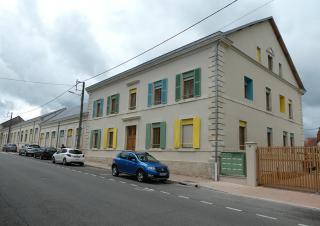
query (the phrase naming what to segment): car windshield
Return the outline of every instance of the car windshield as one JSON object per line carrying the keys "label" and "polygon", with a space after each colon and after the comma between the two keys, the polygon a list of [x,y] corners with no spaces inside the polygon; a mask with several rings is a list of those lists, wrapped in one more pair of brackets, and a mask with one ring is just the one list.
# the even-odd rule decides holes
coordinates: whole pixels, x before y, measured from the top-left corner
{"label": "car windshield", "polygon": [[78,150],[69,150],[69,153],[74,154],[82,154],[82,152]]}
{"label": "car windshield", "polygon": [[136,154],[140,161],[145,162],[159,162],[159,161],[149,154],[147,153],[139,153],[141,154]]}
{"label": "car windshield", "polygon": [[29,147],[36,148],[40,148],[40,146],[38,145],[29,145]]}

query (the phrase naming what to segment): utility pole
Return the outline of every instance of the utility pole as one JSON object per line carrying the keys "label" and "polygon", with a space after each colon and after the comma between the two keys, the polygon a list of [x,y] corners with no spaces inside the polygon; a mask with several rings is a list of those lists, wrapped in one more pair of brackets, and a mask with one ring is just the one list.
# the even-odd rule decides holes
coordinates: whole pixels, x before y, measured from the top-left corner
{"label": "utility pole", "polygon": [[11,111],[11,115],[9,123],[9,129],[7,139],[7,145],[10,141],[10,137],[12,122],[12,117],[13,113]]}
{"label": "utility pole", "polygon": [[83,108],[84,96],[85,82],[83,82],[77,81],[77,84],[82,83],[81,101],[80,109],[80,113],[79,122],[78,130],[77,145],[76,144],[77,149],[80,149],[81,136],[82,132],[82,128],[83,112]]}

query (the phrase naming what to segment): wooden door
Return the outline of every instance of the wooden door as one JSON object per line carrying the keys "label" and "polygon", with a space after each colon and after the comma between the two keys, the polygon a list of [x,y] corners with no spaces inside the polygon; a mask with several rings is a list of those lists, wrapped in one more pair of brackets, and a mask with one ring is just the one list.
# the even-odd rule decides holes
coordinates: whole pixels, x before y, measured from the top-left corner
{"label": "wooden door", "polygon": [[129,150],[135,150],[136,140],[136,127],[135,125],[133,126],[127,126],[127,145],[126,149]]}

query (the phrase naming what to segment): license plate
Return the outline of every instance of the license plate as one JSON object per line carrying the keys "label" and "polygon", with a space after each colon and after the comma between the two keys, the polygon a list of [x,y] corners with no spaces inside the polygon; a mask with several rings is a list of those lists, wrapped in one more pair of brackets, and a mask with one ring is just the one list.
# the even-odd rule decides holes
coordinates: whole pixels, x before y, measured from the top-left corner
{"label": "license plate", "polygon": [[166,176],[168,174],[166,173],[160,173],[160,176]]}
{"label": "license plate", "polygon": [[80,156],[73,156],[76,158],[80,158]]}

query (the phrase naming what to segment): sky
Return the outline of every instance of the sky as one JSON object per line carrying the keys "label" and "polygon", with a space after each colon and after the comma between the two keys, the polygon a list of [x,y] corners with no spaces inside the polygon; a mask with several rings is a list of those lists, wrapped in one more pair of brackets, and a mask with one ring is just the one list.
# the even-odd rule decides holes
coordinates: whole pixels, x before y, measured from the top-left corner
{"label": "sky", "polygon": [[[177,0],[173,1],[165,0],[61,0],[0,0],[0,123],[8,120],[9,112],[13,112],[13,116],[20,115],[25,120],[60,108],[79,105],[80,97],[71,93],[67,93],[51,103],[41,107],[45,103],[62,93],[74,85],[77,79],[83,80],[108,69],[134,56],[171,36],[227,4],[232,0]],[[320,65],[318,61],[320,29],[320,15],[317,11],[320,7],[320,1],[314,0],[275,0],[261,8],[257,8],[271,0],[239,0],[238,2],[174,39],[146,54],[120,67],[87,82],[88,86],[172,50],[222,29],[222,31],[262,18],[273,16],[276,22],[305,87],[307,92],[303,97],[303,117],[306,136],[314,136],[320,124],[320,96],[319,79]],[[1,78],[19,79],[54,83],[59,85],[37,84],[5,80]]]}

